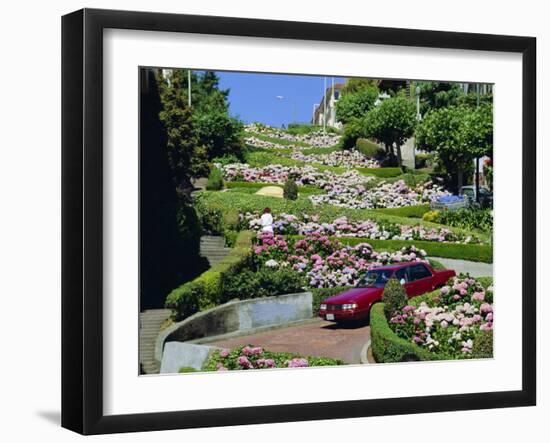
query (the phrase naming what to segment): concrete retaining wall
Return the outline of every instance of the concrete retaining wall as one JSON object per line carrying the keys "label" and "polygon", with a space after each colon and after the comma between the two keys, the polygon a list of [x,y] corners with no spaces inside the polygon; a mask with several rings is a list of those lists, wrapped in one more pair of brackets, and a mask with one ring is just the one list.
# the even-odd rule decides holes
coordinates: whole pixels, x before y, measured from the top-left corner
{"label": "concrete retaining wall", "polygon": [[259,328],[277,326],[312,318],[312,294],[308,292],[246,300],[236,300],[196,314],[161,331],[157,340],[155,352],[155,359],[161,363],[165,342],[186,342],[203,338],[237,332],[245,332]]}
{"label": "concrete retaining wall", "polygon": [[211,350],[215,349],[215,347],[177,342],[169,342],[165,344],[160,370],[160,373],[178,373],[181,367],[191,367],[199,371],[201,370],[204,363],[208,357]]}

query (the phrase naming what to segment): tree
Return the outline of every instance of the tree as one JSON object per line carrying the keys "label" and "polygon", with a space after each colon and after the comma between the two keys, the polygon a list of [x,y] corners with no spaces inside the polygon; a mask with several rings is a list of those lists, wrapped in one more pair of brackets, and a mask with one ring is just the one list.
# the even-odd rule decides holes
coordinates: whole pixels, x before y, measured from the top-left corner
{"label": "tree", "polygon": [[420,88],[420,111],[422,115],[424,115],[433,109],[438,109],[458,104],[458,102],[464,94],[461,88],[457,83],[441,82],[418,82],[417,84]]}
{"label": "tree", "polygon": [[439,160],[443,163],[447,171],[456,171],[457,179],[457,187],[459,191],[463,184],[463,172],[471,167],[474,159],[487,155],[492,156],[493,132],[492,105],[485,105],[475,109],[462,106],[454,106],[433,110],[426,115],[417,129],[416,134],[418,147],[429,152],[436,152]]}
{"label": "tree", "polygon": [[166,294],[179,285],[204,271],[208,266],[208,262],[199,255],[200,226],[194,208],[178,198],[173,180],[173,173],[165,149],[167,138],[165,127],[159,119],[162,105],[153,69],[142,68],[140,74],[143,82],[147,81],[149,87],[140,89],[140,193],[140,228],[139,236],[141,256],[140,261],[140,309],[163,308]]}
{"label": "tree", "polygon": [[346,83],[342,89],[342,94],[352,94],[366,89],[373,88],[378,88],[381,82],[379,79],[361,78],[350,78]]}
{"label": "tree", "polygon": [[218,109],[205,110],[207,111],[197,111],[194,116],[193,122],[199,144],[206,147],[207,153],[209,159],[232,154],[242,160],[244,146],[242,139],[243,124],[235,118],[231,118],[226,110]]}
{"label": "tree", "polygon": [[192,186],[190,180],[192,176],[199,176],[208,165],[204,163],[205,159],[200,150],[193,126],[191,109],[188,105],[187,88],[187,70],[174,70],[169,77],[165,77],[159,72],[156,77],[159,90],[162,107],[159,113],[159,117],[164,126],[166,133],[166,146],[168,158],[176,188],[179,194],[183,193]]}
{"label": "tree", "polygon": [[394,160],[396,156],[398,167],[402,166],[401,146],[414,134],[416,123],[416,111],[414,103],[402,95],[397,96],[384,100],[381,104],[370,111],[363,120],[364,130],[367,136],[374,138],[381,142],[385,147],[387,155]]}
{"label": "tree", "polygon": [[404,288],[400,282],[395,278],[391,278],[385,285],[381,300],[384,304],[384,312],[388,321],[398,311],[404,307],[408,303],[408,298]]}
{"label": "tree", "polygon": [[195,128],[198,144],[206,147],[207,155],[210,160],[216,157],[233,154],[242,160],[244,145],[242,136],[243,128],[242,123],[229,115],[229,105],[228,101],[229,89],[219,89],[219,78],[215,72],[207,71],[198,75],[192,82],[192,98],[193,124]]}
{"label": "tree", "polygon": [[339,100],[336,103],[336,113],[337,119],[345,125],[355,118],[362,118],[367,112],[373,108],[379,93],[377,87],[371,86],[352,93],[343,93]]}

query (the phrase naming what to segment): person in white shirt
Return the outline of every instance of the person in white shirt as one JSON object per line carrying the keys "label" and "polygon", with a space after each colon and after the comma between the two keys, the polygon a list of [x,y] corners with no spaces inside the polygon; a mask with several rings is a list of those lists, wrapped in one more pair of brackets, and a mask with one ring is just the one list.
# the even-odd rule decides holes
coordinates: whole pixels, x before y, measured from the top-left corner
{"label": "person in white shirt", "polygon": [[273,233],[273,217],[272,217],[270,208],[266,207],[263,212],[261,219],[262,232],[266,232]]}

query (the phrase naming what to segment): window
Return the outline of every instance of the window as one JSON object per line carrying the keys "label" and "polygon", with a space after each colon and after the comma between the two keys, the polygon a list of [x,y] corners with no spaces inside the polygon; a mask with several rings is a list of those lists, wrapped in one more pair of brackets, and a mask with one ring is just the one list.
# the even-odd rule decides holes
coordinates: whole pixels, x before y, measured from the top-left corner
{"label": "window", "polygon": [[406,282],[410,281],[409,280],[408,269],[410,269],[406,267],[396,271],[395,276],[398,281],[402,282],[403,279]]}
{"label": "window", "polygon": [[384,286],[391,277],[392,271],[390,270],[373,270],[366,273],[364,281],[366,286]]}
{"label": "window", "polygon": [[427,268],[422,264],[417,264],[419,265],[415,265],[411,266],[410,271],[410,280],[413,281],[417,280],[431,276],[431,274]]}

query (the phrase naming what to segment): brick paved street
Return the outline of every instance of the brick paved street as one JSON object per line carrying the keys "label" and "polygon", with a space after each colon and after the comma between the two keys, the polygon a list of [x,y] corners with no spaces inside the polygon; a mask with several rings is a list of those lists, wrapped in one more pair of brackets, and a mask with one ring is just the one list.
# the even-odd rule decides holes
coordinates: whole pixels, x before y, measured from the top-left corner
{"label": "brick paved street", "polygon": [[360,356],[362,348],[370,338],[370,328],[367,323],[344,325],[339,325],[319,319],[309,323],[286,328],[273,330],[212,343],[208,344],[228,348],[249,344],[262,347],[270,351],[295,353],[305,356],[318,356],[342,359],[347,363],[360,363]]}

